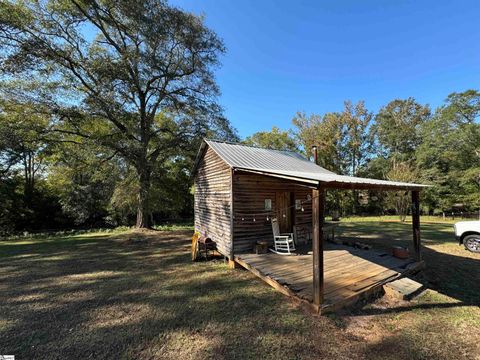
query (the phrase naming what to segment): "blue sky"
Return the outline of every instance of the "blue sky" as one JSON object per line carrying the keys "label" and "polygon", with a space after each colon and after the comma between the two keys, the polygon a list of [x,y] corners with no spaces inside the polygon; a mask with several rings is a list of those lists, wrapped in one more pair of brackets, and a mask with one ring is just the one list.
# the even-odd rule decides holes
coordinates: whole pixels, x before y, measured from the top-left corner
{"label": "blue sky", "polygon": [[222,92],[220,102],[225,109],[225,113],[242,137],[276,126],[285,129],[291,128],[291,119],[297,111],[320,113],[342,110],[344,100],[365,100],[368,109],[375,111],[393,99],[414,96],[419,102],[438,107],[450,92],[480,87],[480,1],[372,0],[287,1],[247,0],[232,1],[222,0],[171,0],[172,4],[206,17],[206,22],[225,42],[228,51],[222,58],[222,67],[215,73]]}

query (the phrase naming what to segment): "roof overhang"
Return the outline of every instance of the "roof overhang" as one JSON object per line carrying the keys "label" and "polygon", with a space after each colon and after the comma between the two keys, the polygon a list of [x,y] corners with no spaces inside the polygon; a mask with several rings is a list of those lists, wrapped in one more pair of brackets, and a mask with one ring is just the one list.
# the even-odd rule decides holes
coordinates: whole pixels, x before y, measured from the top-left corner
{"label": "roof overhang", "polygon": [[256,174],[272,177],[284,179],[296,182],[310,185],[312,187],[318,187],[319,182],[316,180],[307,179],[298,177],[280,174],[275,173],[273,172],[269,172],[257,170],[248,169],[244,168],[234,168],[234,171],[239,171]]}
{"label": "roof overhang", "polygon": [[201,143],[200,147],[197,153],[194,163],[191,174],[192,177],[194,177],[198,169],[199,164],[207,148],[207,143],[204,138]]}
{"label": "roof overhang", "polygon": [[[264,170],[260,170],[244,168],[234,168],[234,171],[240,171],[289,180],[295,182],[304,184],[310,187],[318,187],[322,186],[323,188],[332,189],[367,190],[398,191],[420,191],[431,186],[427,185],[409,183],[405,183],[367,178],[363,178],[339,175],[329,176],[322,175],[318,176],[325,178],[321,180],[311,177],[293,176],[289,174],[278,172]],[[327,178],[331,176],[331,180]]]}

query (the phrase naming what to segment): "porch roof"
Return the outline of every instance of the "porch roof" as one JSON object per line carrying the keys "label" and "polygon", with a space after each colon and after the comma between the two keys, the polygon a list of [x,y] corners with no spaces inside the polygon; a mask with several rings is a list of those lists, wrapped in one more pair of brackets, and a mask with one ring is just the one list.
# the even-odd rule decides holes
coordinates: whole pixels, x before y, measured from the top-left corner
{"label": "porch roof", "polygon": [[347,176],[334,173],[319,166],[297,153],[289,151],[284,151],[261,148],[239,144],[209,140],[204,140],[198,154],[194,169],[194,173],[203,154],[207,146],[210,146],[215,153],[233,169],[248,172],[261,174],[269,176],[282,178],[318,186],[320,184],[325,187],[332,188],[357,189],[412,190],[420,190],[429,186],[420,184]]}

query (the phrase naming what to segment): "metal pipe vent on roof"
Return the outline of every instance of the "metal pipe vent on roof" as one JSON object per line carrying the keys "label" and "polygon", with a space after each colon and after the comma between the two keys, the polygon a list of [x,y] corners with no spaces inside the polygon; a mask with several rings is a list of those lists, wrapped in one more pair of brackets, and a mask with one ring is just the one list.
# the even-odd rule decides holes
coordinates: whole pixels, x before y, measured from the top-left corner
{"label": "metal pipe vent on roof", "polygon": [[312,149],[314,161],[315,164],[318,165],[318,156],[317,147],[318,146],[314,145],[313,144]]}

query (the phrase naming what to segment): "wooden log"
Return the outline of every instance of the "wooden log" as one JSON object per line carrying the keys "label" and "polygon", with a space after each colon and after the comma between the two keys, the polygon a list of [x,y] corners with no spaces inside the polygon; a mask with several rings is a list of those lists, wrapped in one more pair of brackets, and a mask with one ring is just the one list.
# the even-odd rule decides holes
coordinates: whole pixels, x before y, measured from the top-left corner
{"label": "wooden log", "polygon": [[412,218],[413,238],[415,258],[416,261],[421,261],[421,247],[420,224],[420,210],[419,191],[412,191]]}
{"label": "wooden log", "polygon": [[312,244],[313,260],[313,303],[320,309],[323,302],[324,279],[323,246],[323,230],[324,216],[325,194],[324,188],[320,187],[317,189],[312,190],[312,216],[313,238]]}

